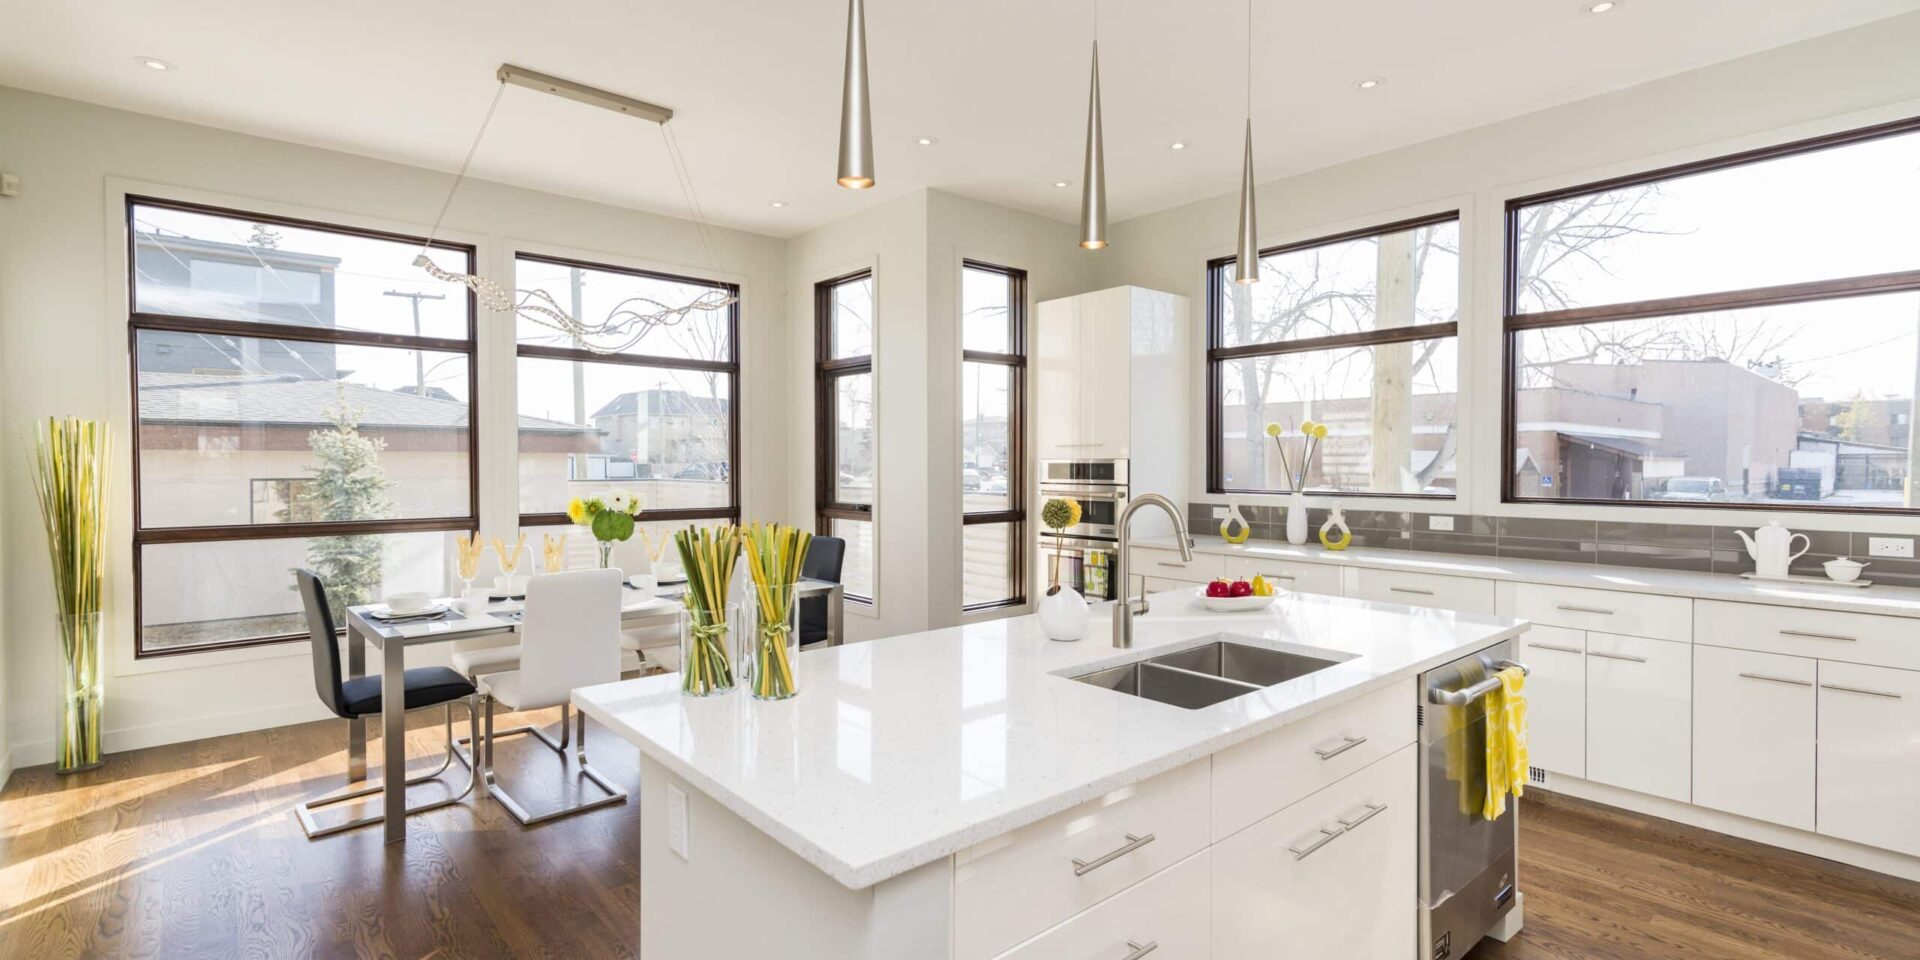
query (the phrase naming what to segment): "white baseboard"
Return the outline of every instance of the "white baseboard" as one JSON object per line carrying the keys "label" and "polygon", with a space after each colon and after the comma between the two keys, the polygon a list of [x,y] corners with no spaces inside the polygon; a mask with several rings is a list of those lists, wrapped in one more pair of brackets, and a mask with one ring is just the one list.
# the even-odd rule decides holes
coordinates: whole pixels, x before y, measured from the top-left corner
{"label": "white baseboard", "polygon": [[1528,787],[1582,799],[1855,866],[1907,880],[1920,881],[1920,858],[1660,797],[1656,797],[1554,772],[1545,786],[1530,783]]}
{"label": "white baseboard", "polygon": [[[194,717],[106,731],[104,747],[108,755],[125,751],[308,722],[333,716],[316,699],[298,704]],[[1,769],[9,770],[15,765],[23,767],[52,763],[54,759],[54,745],[51,739],[17,744]],[[4,785],[4,776],[0,776],[0,785]]]}

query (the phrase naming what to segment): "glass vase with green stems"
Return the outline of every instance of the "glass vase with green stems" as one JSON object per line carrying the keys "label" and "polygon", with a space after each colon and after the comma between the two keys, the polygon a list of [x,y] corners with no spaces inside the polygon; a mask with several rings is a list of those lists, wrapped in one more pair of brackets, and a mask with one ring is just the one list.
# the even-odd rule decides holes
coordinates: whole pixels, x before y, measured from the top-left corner
{"label": "glass vase with green stems", "polygon": [[105,422],[71,419],[49,419],[37,435],[34,481],[49,548],[57,608],[57,626],[62,652],[55,769],[64,774],[96,767],[102,762],[103,665],[100,638],[104,532],[110,449],[109,429]]}
{"label": "glass vase with green stems", "polygon": [[751,603],[753,624],[741,658],[741,670],[749,692],[755,699],[774,700],[790,698],[798,693],[795,666],[799,640],[795,615],[797,594],[812,534],[793,526],[769,523],[749,525],[743,543],[754,594]]}
{"label": "glass vase with green stems", "polygon": [[729,525],[705,530],[691,526],[675,534],[675,542],[688,580],[682,598],[684,613],[682,628],[682,693],[691,696],[709,696],[730,691],[735,685],[734,669],[729,656],[730,605],[727,596],[740,549],[739,528]]}

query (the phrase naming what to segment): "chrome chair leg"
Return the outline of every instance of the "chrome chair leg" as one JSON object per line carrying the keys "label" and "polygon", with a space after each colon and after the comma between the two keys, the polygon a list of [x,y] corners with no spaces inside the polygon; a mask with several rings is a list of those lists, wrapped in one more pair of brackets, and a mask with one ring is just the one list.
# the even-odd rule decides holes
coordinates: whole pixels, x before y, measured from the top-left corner
{"label": "chrome chair leg", "polygon": [[[382,822],[384,813],[377,813],[322,827],[315,818],[316,811],[323,807],[386,792],[386,776],[383,770],[383,782],[296,804],[294,811],[307,837],[311,840]],[[455,701],[448,701],[445,706],[445,727],[447,738],[447,749],[440,765],[431,771],[403,777],[402,800],[404,804],[405,788],[439,778],[448,768],[456,752],[452,732],[452,709]],[[473,791],[474,779],[470,774],[467,786],[455,795],[432,802],[406,808],[407,815],[424,812],[458,803]],[[476,721],[473,701],[462,701],[467,706],[471,723]]]}
{"label": "chrome chair leg", "polygon": [[578,813],[625,802],[628,794],[587,764],[585,753],[585,713],[574,714],[570,704],[562,704],[561,739],[556,741],[543,730],[531,729],[532,735],[560,755],[564,767],[568,745],[575,744],[579,775],[585,777],[605,793],[601,797],[537,814],[531,814],[498,783],[492,767],[492,710],[485,709],[485,722],[489,732],[484,749],[485,779],[489,793],[505,807],[514,818],[524,826],[530,826]]}

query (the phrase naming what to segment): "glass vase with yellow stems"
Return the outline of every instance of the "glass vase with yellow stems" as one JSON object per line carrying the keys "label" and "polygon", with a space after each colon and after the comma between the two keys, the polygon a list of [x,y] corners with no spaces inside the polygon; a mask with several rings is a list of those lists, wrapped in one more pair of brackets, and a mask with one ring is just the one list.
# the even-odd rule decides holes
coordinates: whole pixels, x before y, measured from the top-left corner
{"label": "glass vase with yellow stems", "polygon": [[497,559],[502,576],[508,579],[508,594],[518,593],[511,582],[519,565],[519,558],[526,545],[526,535],[524,531],[518,534],[511,550],[503,539],[497,536],[491,538],[491,544]]}
{"label": "glass vase with yellow stems", "polygon": [[463,585],[461,597],[468,597],[472,592],[473,581],[477,578],[480,560],[485,550],[485,544],[480,534],[475,531],[470,534],[456,534],[454,540],[456,551],[456,572]]}
{"label": "glass vase with yellow stems", "polygon": [[58,773],[72,773],[97,767],[103,762],[102,727],[104,684],[101,644],[101,612],[104,532],[106,519],[110,439],[108,426],[101,421],[49,419],[37,433],[34,481],[48,544],[56,602],[58,638],[61,648],[55,766]]}
{"label": "glass vase with yellow stems", "polygon": [[729,629],[742,618],[739,604],[728,601],[728,594],[740,548],[739,528],[728,525],[704,529],[691,526],[674,534],[674,541],[687,577],[681,621],[682,694],[703,697],[726,693],[735,687],[735,673],[729,654]]}
{"label": "glass vase with yellow stems", "polygon": [[800,643],[797,596],[812,535],[796,526],[766,523],[748,525],[742,540],[753,595],[746,604],[750,624],[740,631],[737,658],[742,681],[752,697],[762,700],[782,700],[798,694],[796,667]]}

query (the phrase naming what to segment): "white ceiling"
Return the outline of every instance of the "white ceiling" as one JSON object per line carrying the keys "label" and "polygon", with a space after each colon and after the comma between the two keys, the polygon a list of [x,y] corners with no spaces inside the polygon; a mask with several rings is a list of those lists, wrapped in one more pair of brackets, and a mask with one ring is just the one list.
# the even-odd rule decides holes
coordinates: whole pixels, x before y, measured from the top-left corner
{"label": "white ceiling", "polygon": [[[243,0],[14,0],[0,21],[0,83],[228,129],[449,171],[457,167],[495,90],[494,68],[504,60],[670,106],[706,212],[716,222],[786,237],[924,186],[936,187],[1067,221],[1076,219],[1085,107],[1090,3],[1022,0],[867,0],[879,187],[858,193],[833,186],[845,0],[331,0],[322,4]],[[1256,0],[1254,121],[1261,179],[1309,170],[1917,9],[1920,0],[1626,0],[1604,16],[1585,13],[1583,0],[1334,0],[1312,4]],[[1109,205],[1116,221],[1232,190],[1237,180],[1244,77],[1242,0],[1105,0],[1101,23]],[[479,177],[681,216],[685,211],[655,126],[515,87],[508,90],[473,166]],[[422,197],[420,210],[394,216],[430,221],[440,198]],[[135,63],[143,55],[178,65],[164,74]],[[1355,86],[1370,75],[1384,80],[1371,92]]]}

